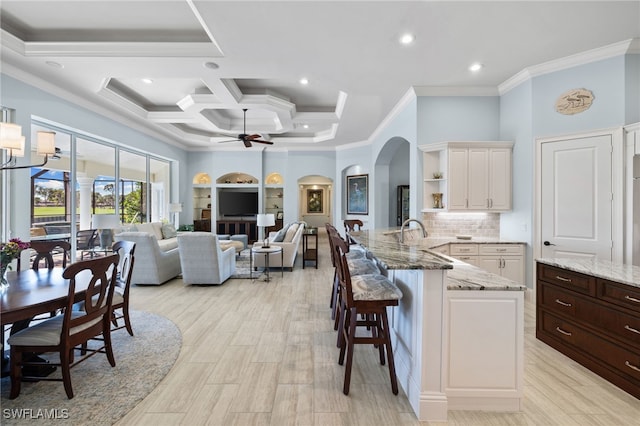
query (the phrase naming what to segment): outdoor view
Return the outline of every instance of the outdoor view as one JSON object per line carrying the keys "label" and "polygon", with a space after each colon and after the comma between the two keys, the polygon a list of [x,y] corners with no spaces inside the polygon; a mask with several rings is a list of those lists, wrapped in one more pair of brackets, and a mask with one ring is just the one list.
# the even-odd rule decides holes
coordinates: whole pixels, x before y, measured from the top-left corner
{"label": "outdoor view", "polygon": [[[31,172],[32,178],[32,193],[33,205],[32,224],[44,223],[71,222],[70,196],[69,189],[70,185],[68,172],[57,171],[37,168],[32,168]],[[144,183],[135,181],[121,181],[119,190],[120,194],[120,218],[122,223],[140,223],[145,221],[146,215]],[[113,178],[98,175],[94,181],[92,195],[92,209],[91,214],[107,214],[115,212],[115,196],[116,190]],[[78,186],[76,185],[77,203],[75,211],[78,216],[79,203],[80,199]]]}

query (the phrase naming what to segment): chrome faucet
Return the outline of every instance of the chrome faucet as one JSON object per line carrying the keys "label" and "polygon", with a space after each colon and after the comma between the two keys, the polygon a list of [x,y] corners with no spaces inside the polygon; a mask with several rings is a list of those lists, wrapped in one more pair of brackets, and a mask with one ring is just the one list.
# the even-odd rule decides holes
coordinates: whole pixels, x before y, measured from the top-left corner
{"label": "chrome faucet", "polygon": [[415,222],[419,225],[422,230],[424,239],[425,238],[427,238],[428,234],[422,222],[418,220],[413,218],[410,218],[405,220],[402,224],[400,231],[400,237],[399,239],[400,243],[404,243],[404,230],[405,226],[409,224],[411,222]]}

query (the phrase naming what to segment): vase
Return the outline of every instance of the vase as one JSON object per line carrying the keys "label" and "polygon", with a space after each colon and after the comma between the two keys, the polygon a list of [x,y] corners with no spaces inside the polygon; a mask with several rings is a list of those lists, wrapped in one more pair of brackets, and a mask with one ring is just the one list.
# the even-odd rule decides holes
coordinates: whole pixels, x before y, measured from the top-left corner
{"label": "vase", "polygon": [[9,287],[8,281],[6,276],[8,268],[8,265],[3,265],[0,269],[0,290],[3,290]]}

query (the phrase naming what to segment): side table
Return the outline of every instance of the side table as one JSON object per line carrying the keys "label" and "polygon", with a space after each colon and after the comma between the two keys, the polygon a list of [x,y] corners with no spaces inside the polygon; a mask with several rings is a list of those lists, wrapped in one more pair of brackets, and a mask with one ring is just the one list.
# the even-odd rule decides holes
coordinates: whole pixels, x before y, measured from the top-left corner
{"label": "side table", "polygon": [[283,261],[283,251],[282,247],[274,245],[270,245],[269,247],[259,246],[255,246],[251,248],[250,263],[250,279],[253,280],[253,255],[265,255],[265,272],[266,276],[265,281],[268,282],[270,281],[270,271],[269,260],[271,254],[280,253],[281,257],[281,276],[284,277],[283,270],[284,272]]}
{"label": "side table", "polygon": [[[317,228],[309,228],[304,231],[302,235],[303,243],[303,270],[305,267],[306,261],[311,261],[315,262],[315,268],[318,269],[318,233]],[[309,239],[313,237],[313,246],[311,245]]]}

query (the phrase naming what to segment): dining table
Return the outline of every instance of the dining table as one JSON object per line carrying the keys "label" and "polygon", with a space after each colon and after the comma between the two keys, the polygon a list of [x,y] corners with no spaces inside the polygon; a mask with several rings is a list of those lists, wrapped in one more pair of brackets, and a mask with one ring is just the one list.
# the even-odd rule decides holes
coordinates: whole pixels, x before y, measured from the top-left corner
{"label": "dining table", "polygon": [[[12,324],[12,334],[28,326],[31,320],[38,315],[54,312],[67,306],[69,287],[69,280],[63,277],[64,267],[55,267],[51,269],[43,268],[37,270],[31,269],[7,272],[7,280],[9,285],[0,292],[0,321],[4,331],[5,325]],[[74,303],[82,300],[90,281],[91,275],[89,269],[84,280],[85,273],[76,276],[76,284],[74,298]],[[6,375],[7,358],[2,356],[2,377]],[[43,370],[42,375],[50,373],[52,369],[48,368]]]}

